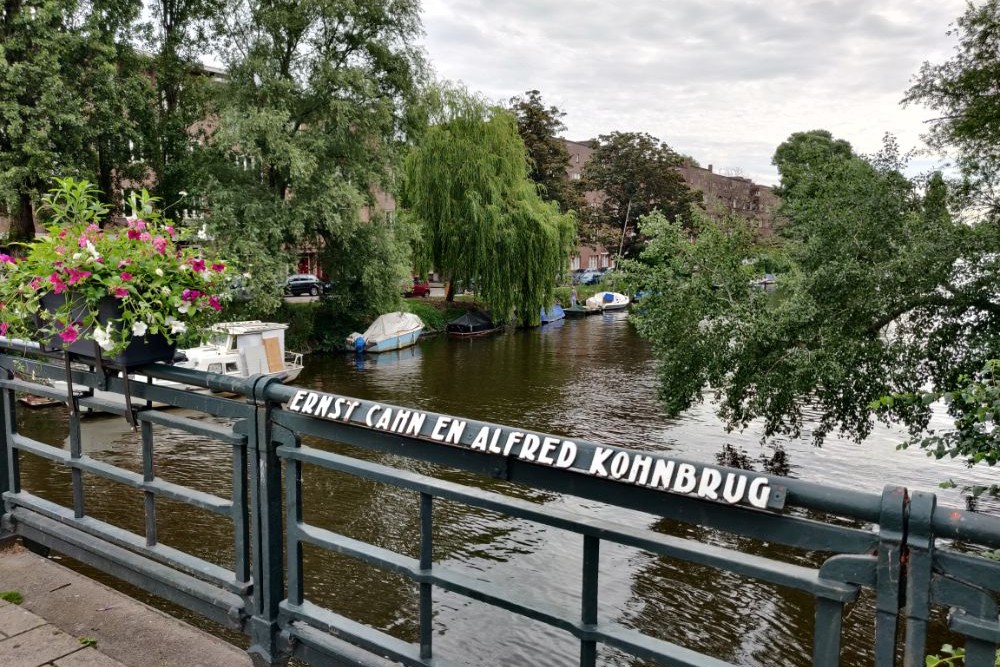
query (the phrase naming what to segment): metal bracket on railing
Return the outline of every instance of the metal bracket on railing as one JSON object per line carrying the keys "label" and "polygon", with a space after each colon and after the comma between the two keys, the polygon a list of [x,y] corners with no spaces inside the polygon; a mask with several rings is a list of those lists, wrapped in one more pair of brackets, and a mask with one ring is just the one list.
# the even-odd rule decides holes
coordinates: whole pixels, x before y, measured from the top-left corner
{"label": "metal bracket on railing", "polygon": [[934,550],[934,539],[932,519],[937,498],[932,494],[916,491],[911,498],[908,510],[905,551],[904,574],[906,582],[905,595],[905,614],[906,620],[904,662],[904,667],[919,667],[925,664],[926,632],[931,609],[931,586]]}
{"label": "metal bracket on railing", "polygon": [[903,575],[902,561],[906,527],[906,507],[908,503],[908,493],[904,487],[888,486],[883,489],[879,519],[878,561],[876,577],[875,667],[892,667],[895,663],[895,652],[898,617],[902,597]]}

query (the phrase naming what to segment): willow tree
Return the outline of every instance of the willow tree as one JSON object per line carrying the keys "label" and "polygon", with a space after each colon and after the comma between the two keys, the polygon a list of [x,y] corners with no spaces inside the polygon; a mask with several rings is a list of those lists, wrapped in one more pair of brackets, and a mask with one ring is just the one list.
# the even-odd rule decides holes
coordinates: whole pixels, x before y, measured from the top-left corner
{"label": "willow tree", "polygon": [[451,91],[441,113],[404,161],[404,206],[422,227],[428,262],[450,282],[475,280],[481,299],[491,308],[498,319],[516,315],[525,324],[538,324],[541,309],[551,304],[557,275],[563,270],[576,235],[572,214],[561,214],[556,203],[543,201],[528,176],[528,164],[525,146],[518,133],[516,118],[511,113],[488,105],[460,91]]}

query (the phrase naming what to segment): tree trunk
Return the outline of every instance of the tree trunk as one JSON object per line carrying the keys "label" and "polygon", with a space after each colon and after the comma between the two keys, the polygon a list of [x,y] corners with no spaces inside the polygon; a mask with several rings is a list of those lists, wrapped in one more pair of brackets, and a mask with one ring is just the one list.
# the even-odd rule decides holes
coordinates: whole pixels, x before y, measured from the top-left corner
{"label": "tree trunk", "polygon": [[33,206],[30,196],[26,193],[21,193],[18,212],[16,217],[11,220],[10,241],[31,242],[34,238],[35,232]]}

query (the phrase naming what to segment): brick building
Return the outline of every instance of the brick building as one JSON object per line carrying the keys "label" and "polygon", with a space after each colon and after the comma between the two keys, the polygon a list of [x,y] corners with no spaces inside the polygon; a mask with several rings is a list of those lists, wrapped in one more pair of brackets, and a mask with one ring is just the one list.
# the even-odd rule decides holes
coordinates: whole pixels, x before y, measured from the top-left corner
{"label": "brick building", "polygon": [[[750,179],[740,176],[731,176],[715,173],[711,164],[705,169],[686,162],[677,168],[690,188],[703,193],[705,212],[714,217],[732,213],[746,217],[756,229],[759,237],[766,238],[773,234],[776,222],[775,216],[780,200],[769,187],[753,183]],[[614,256],[603,246],[580,245],[571,261],[572,269],[603,268],[614,266]],[[582,170],[595,151],[591,143],[563,140],[570,157],[567,173],[571,182],[582,179]],[[600,195],[594,191],[585,194],[588,203],[595,203]]]}

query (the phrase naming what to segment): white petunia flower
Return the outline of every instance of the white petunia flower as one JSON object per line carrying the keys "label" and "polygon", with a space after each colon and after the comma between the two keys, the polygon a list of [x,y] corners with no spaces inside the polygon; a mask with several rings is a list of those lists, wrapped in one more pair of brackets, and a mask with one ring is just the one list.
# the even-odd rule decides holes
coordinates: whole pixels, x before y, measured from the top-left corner
{"label": "white petunia flower", "polygon": [[93,243],[89,240],[87,240],[86,245],[86,249],[91,254],[93,258],[98,259],[100,258],[100,255]]}
{"label": "white petunia flower", "polygon": [[164,273],[162,269],[160,268],[156,268],[155,271],[156,275],[160,277],[164,277]]}
{"label": "white petunia flower", "polygon": [[170,321],[171,333],[176,334],[183,333],[186,331],[187,327],[186,323],[178,320],[175,320],[171,322]]}
{"label": "white petunia flower", "polygon": [[171,292],[171,290],[169,286],[162,286],[161,289],[161,293],[165,295],[169,295]]}
{"label": "white petunia flower", "polygon": [[112,325],[109,325],[107,330],[102,329],[100,326],[97,326],[93,334],[94,341],[104,350],[109,350],[115,345],[111,339]]}
{"label": "white petunia flower", "polygon": [[139,321],[135,321],[132,326],[132,331],[134,336],[142,337],[147,333],[148,326],[145,322]]}
{"label": "white petunia flower", "polygon": [[183,314],[187,314],[190,309],[190,303],[186,302],[184,302],[177,308],[178,312],[182,313]]}

